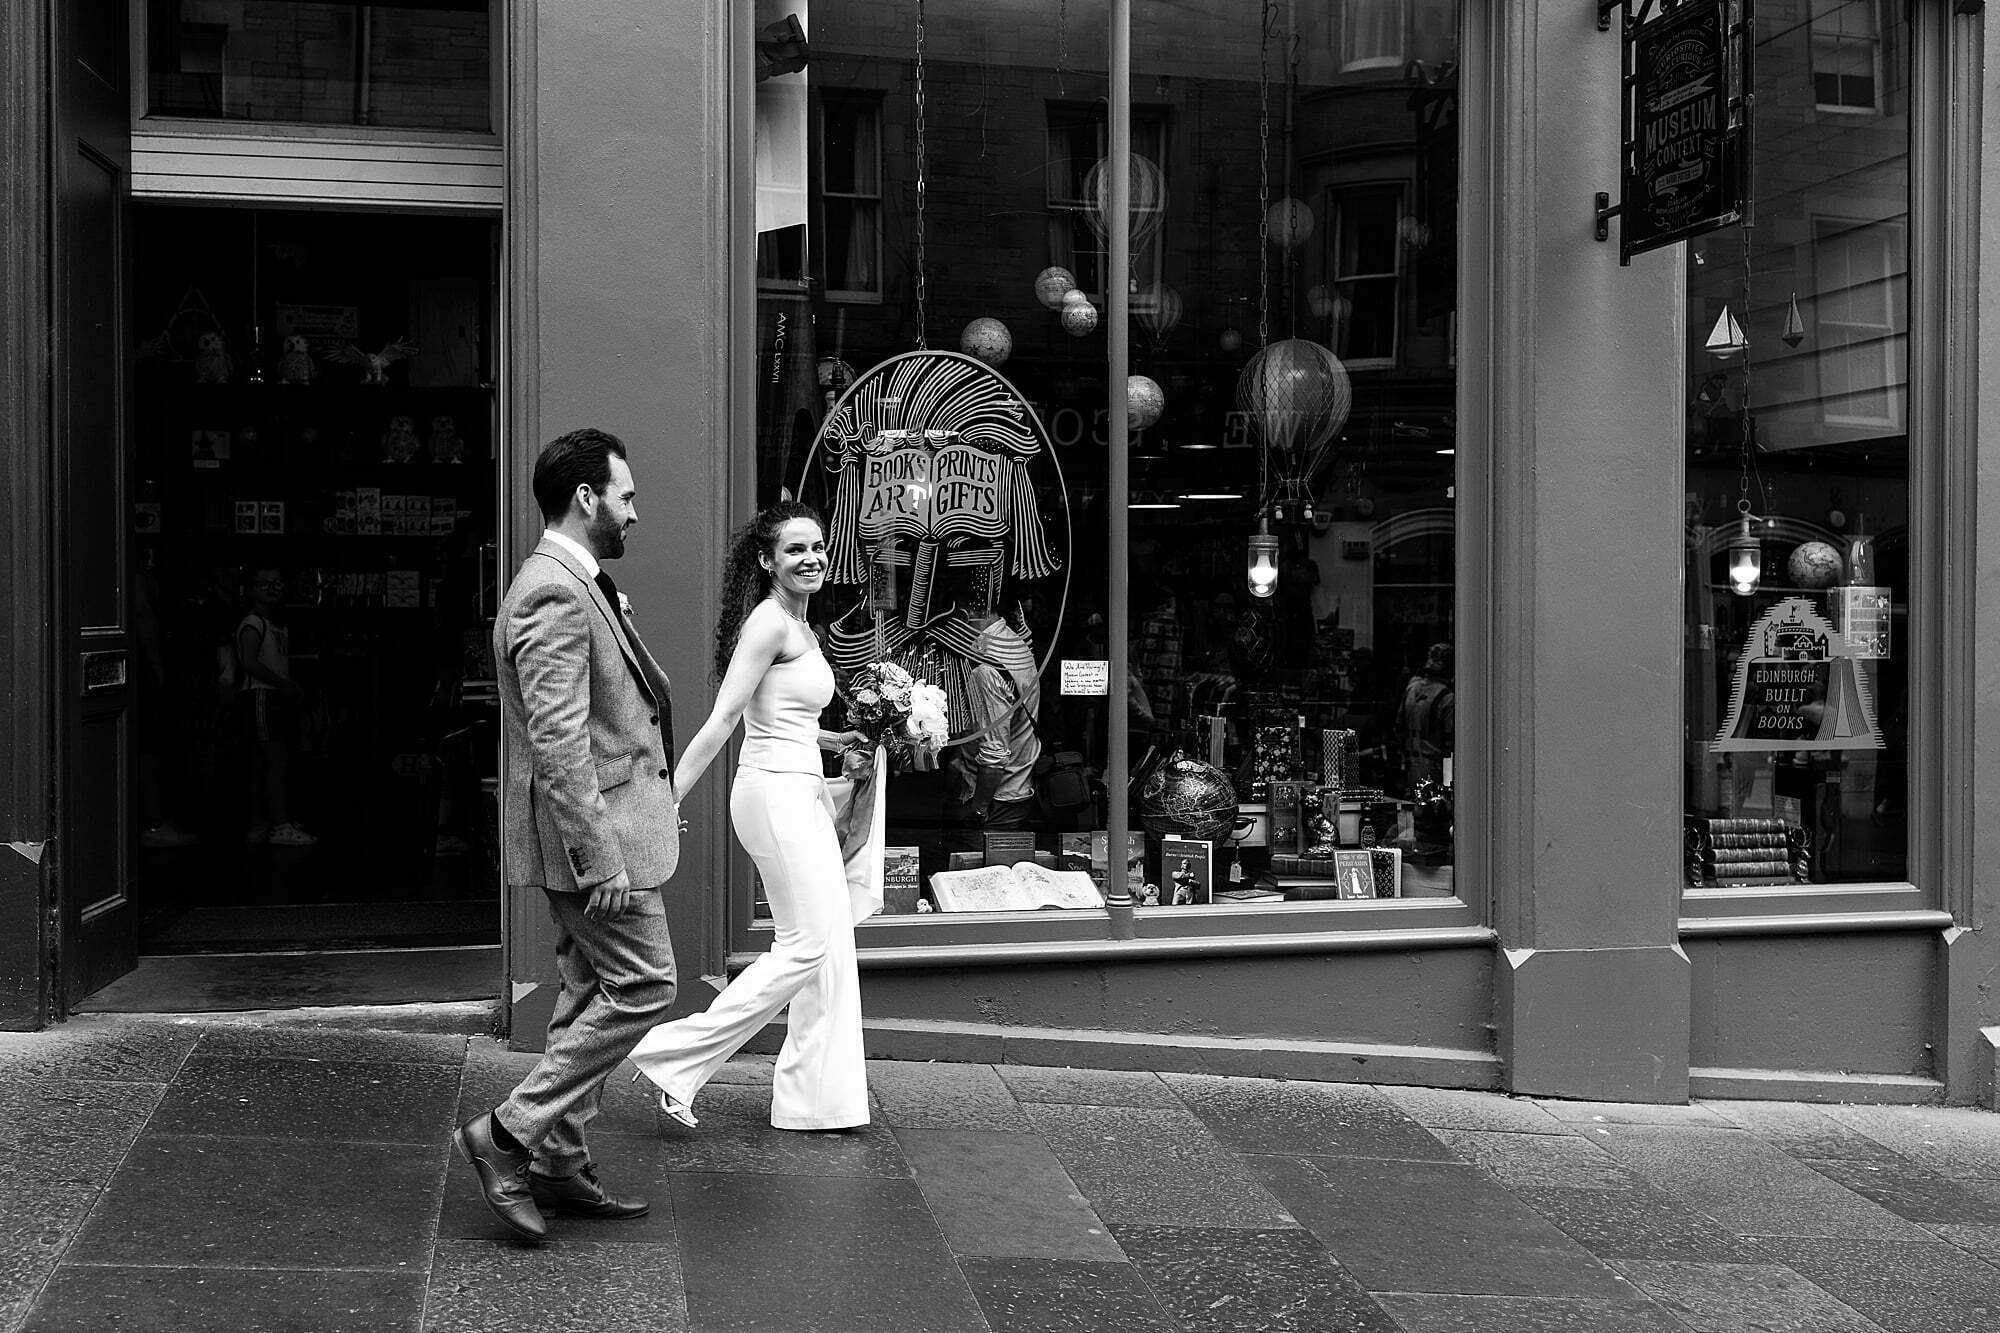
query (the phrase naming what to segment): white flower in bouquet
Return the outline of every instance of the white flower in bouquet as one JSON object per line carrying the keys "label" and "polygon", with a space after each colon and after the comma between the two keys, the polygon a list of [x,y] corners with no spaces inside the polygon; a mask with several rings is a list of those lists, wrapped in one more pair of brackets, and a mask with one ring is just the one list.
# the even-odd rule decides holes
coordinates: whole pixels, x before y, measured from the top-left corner
{"label": "white flower in bouquet", "polygon": [[926,770],[935,768],[938,754],[948,737],[947,701],[944,691],[931,682],[918,682],[913,685],[909,719],[905,726],[911,742],[912,767]]}

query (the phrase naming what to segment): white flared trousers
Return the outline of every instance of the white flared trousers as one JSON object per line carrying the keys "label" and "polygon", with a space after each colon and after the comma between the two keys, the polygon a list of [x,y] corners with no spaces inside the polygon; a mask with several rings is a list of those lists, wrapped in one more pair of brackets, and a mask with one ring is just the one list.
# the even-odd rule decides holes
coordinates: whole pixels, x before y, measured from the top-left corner
{"label": "white flared trousers", "polygon": [[651,1028],[630,1056],[651,1081],[688,1106],[719,1067],[789,1004],[787,1036],[775,1065],[771,1123],[781,1129],[804,1130],[860,1126],[869,1122],[859,988],[849,890],[822,779],[815,774],[737,770],[729,804],[736,835],[761,874],[775,927],[774,945],[731,981],[705,1012]]}

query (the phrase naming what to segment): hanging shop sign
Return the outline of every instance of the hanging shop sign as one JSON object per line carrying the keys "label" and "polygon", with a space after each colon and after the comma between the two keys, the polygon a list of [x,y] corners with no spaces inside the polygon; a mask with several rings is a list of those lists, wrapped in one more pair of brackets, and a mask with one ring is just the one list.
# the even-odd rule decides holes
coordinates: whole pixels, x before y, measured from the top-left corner
{"label": "hanging shop sign", "polygon": [[1866,674],[1856,668],[1864,655],[1804,597],[1789,597],[1769,608],[1752,626],[1735,669],[1726,718],[1710,749],[1717,752],[1748,752],[1860,750],[1883,748]]}
{"label": "hanging shop sign", "polygon": [[827,514],[832,619],[825,639],[828,658],[843,673],[889,658],[946,689],[954,737],[971,727],[969,675],[981,663],[998,667],[1025,688],[1047,665],[1047,649],[1037,657],[1034,643],[1058,641],[1068,578],[1068,497],[1048,432],[1020,392],[990,365],[955,351],[918,351],[892,358],[857,376],[820,425],[798,491]]}
{"label": "hanging shop sign", "polygon": [[1745,219],[1749,205],[1749,184],[1752,41],[1751,0],[1628,0],[1624,3],[1621,192],[1617,207],[1600,193],[1598,239],[1607,239],[1606,219],[1620,217],[1620,261]]}

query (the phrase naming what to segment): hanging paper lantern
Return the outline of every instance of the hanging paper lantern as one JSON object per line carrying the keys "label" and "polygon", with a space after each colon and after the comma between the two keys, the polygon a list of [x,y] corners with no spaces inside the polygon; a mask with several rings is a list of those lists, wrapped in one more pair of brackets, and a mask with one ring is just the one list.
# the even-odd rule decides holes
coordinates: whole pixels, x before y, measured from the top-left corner
{"label": "hanging paper lantern", "polygon": [[1315,318],[1326,319],[1331,315],[1333,307],[1333,299],[1327,287],[1321,283],[1309,288],[1306,294],[1306,303],[1309,310]]}
{"label": "hanging paper lantern", "polygon": [[1429,243],[1431,235],[1429,225],[1413,215],[1404,215],[1398,221],[1397,230],[1399,238],[1405,245],[1413,249],[1424,249]]}
{"label": "hanging paper lantern", "polygon": [[1137,431],[1145,430],[1155,424],[1163,414],[1165,403],[1163,390],[1157,382],[1145,375],[1130,375],[1127,382],[1128,420],[1130,429]]}
{"label": "hanging paper lantern", "polygon": [[1324,449],[1345,423],[1352,401],[1350,378],[1339,360],[1328,348],[1304,339],[1288,339],[1270,344],[1255,355],[1240,374],[1236,403],[1257,423],[1264,445],[1293,459],[1308,459]]}
{"label": "hanging paper lantern", "polygon": [[[1130,196],[1128,202],[1130,250],[1135,256],[1159,230],[1164,220],[1167,197],[1163,173],[1152,161],[1136,153],[1130,155]],[[1109,245],[1106,214],[1110,204],[1111,179],[1108,158],[1099,160],[1087,173],[1083,185],[1086,220],[1101,244]]]}
{"label": "hanging paper lantern", "polygon": [[1148,333],[1157,348],[1181,321],[1184,305],[1181,295],[1170,285],[1160,283],[1147,288],[1136,305],[1135,318]]}
{"label": "hanging paper lantern", "polygon": [[1221,350],[1226,353],[1233,353],[1241,349],[1243,338],[1241,332],[1232,326],[1224,329],[1218,337],[1218,344]]}
{"label": "hanging paper lantern", "polygon": [[998,368],[1009,358],[1013,344],[1011,334],[1003,322],[993,317],[979,317],[969,322],[961,333],[960,350],[992,367]]}
{"label": "hanging paper lantern", "polygon": [[1050,266],[1041,271],[1035,280],[1034,289],[1038,301],[1048,309],[1055,310],[1062,306],[1066,293],[1076,288],[1076,277],[1070,270],[1061,266]]}
{"label": "hanging paper lantern", "polygon": [[1303,243],[1313,235],[1316,224],[1312,209],[1302,201],[1285,196],[1272,204],[1266,215],[1266,232],[1270,241],[1285,249],[1291,249]]}
{"label": "hanging paper lantern", "polygon": [[1098,325],[1099,315],[1097,309],[1086,298],[1078,301],[1066,303],[1062,309],[1061,318],[1064,329],[1074,337],[1084,337],[1094,331]]}

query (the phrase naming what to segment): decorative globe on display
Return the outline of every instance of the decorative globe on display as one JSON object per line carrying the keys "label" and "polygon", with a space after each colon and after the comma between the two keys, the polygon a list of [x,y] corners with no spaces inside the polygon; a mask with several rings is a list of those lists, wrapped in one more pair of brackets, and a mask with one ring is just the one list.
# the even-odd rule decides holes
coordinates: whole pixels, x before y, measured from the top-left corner
{"label": "decorative globe on display", "polygon": [[1228,777],[1217,767],[1190,757],[1183,751],[1177,751],[1154,770],[1142,785],[1138,801],[1140,820],[1146,830],[1158,836],[1175,836],[1220,842],[1232,834],[1238,811],[1236,790]]}
{"label": "decorative globe on display", "polygon": [[1085,304],[1089,302],[1089,295],[1078,288],[1073,287],[1063,293],[1060,303],[1062,307],[1079,304]]}
{"label": "decorative globe on display", "polygon": [[1085,337],[1095,330],[1099,321],[1098,311],[1087,298],[1066,302],[1061,311],[1061,320],[1066,332],[1075,337]]}
{"label": "decorative globe on display", "polygon": [[961,333],[960,350],[994,368],[1000,367],[1010,356],[1013,344],[1011,334],[1003,322],[993,317],[979,317],[969,322]]}
{"label": "decorative globe on display", "polygon": [[1840,555],[1833,546],[1823,541],[1813,540],[1800,544],[1790,553],[1787,569],[1794,586],[1810,589],[1828,588],[1840,580],[1843,570],[1843,563]]}
{"label": "decorative globe on display", "polygon": [[1145,375],[1130,375],[1128,379],[1127,390],[1129,427],[1133,430],[1144,430],[1155,424],[1163,414],[1165,403],[1163,390],[1157,382]]}
{"label": "decorative globe on display", "polygon": [[1069,270],[1061,266],[1050,266],[1041,271],[1035,280],[1034,287],[1036,297],[1045,307],[1053,310],[1061,308],[1067,293],[1076,289],[1076,276]]}

